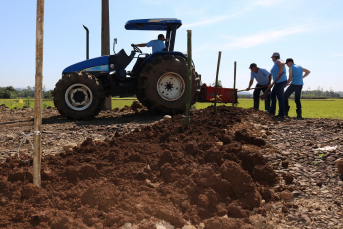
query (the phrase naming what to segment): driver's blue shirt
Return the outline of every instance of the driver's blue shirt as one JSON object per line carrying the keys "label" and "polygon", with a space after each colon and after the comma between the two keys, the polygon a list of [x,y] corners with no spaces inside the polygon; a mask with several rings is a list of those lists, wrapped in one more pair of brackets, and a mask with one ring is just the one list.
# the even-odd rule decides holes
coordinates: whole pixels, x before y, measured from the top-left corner
{"label": "driver's blue shirt", "polygon": [[163,51],[165,49],[165,45],[163,41],[161,40],[151,40],[150,42],[146,43],[147,47],[152,47],[152,53],[159,52]]}

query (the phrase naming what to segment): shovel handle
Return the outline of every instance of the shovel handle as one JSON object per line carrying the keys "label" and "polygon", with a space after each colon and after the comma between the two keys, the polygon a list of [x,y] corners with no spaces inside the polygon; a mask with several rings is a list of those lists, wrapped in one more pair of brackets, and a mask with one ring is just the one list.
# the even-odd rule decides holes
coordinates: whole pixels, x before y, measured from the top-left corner
{"label": "shovel handle", "polygon": [[[279,79],[276,79],[268,88],[260,97],[264,97],[267,93],[274,85]],[[281,73],[280,78],[284,73],[283,71],[282,74]]]}
{"label": "shovel handle", "polygon": [[[249,90],[255,89],[259,89],[267,87],[268,86],[264,86],[260,87],[250,88]],[[245,89],[242,90],[238,90],[237,92],[245,91],[249,91]]]}

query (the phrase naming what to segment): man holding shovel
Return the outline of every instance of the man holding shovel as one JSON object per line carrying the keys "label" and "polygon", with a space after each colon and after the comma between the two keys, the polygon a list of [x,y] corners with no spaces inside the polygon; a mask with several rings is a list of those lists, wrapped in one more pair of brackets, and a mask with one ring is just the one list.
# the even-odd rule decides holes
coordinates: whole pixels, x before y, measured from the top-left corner
{"label": "man holding shovel", "polygon": [[271,108],[268,112],[272,115],[275,115],[276,107],[276,98],[278,99],[279,107],[279,112],[276,118],[282,120],[284,120],[285,111],[284,96],[284,88],[286,87],[287,83],[287,78],[285,64],[280,58],[280,54],[278,52],[274,52],[271,58],[274,63],[273,68],[272,66],[271,72],[273,79],[274,83],[275,83],[271,93]]}
{"label": "man holding shovel", "polygon": [[[256,79],[257,83],[254,90],[253,94],[254,104],[254,108],[255,110],[259,110],[260,93],[261,91],[264,93],[270,85],[271,81],[271,77],[272,75],[267,70],[262,68],[258,68],[256,64],[252,63],[249,68],[251,69],[251,77],[248,88],[246,88],[247,92],[251,87],[253,83],[254,79]],[[270,110],[270,95],[267,95],[265,99],[265,110],[268,111]]]}
{"label": "man holding shovel", "polygon": [[[299,65],[295,65],[293,59],[289,57],[286,61],[286,64],[289,68],[289,78],[287,82],[287,85],[291,84],[290,85],[286,90],[284,95],[285,107],[285,115],[288,116],[288,114],[290,107],[288,101],[289,98],[293,92],[295,92],[295,96],[294,101],[295,99],[296,107],[297,119],[302,119],[302,110],[300,98],[303,85],[303,78],[304,78],[310,74],[310,71],[304,68],[303,68]],[[302,74],[305,73],[304,75]]]}

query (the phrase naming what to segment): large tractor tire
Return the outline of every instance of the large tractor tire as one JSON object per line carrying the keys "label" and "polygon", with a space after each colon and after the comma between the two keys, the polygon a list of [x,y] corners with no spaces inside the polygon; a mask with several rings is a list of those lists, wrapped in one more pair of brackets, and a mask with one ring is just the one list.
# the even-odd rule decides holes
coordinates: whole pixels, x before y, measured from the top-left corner
{"label": "large tractor tire", "polygon": [[[188,66],[186,60],[180,56],[166,55],[165,56],[156,58],[142,70],[138,83],[138,93],[137,97],[140,102],[151,111],[158,114],[176,114],[185,112],[186,106],[186,91],[188,75]],[[192,66],[192,81],[191,104],[195,103],[197,95],[197,86],[199,82],[199,78],[196,77],[196,72]]]}
{"label": "large tractor tire", "polygon": [[105,95],[102,87],[96,78],[92,75],[88,73],[84,72],[71,72],[73,73],[64,74],[62,78],[57,82],[53,93],[54,99],[54,105],[58,110],[61,115],[69,119],[74,120],[87,120],[92,118],[96,116],[104,106],[105,99]]}

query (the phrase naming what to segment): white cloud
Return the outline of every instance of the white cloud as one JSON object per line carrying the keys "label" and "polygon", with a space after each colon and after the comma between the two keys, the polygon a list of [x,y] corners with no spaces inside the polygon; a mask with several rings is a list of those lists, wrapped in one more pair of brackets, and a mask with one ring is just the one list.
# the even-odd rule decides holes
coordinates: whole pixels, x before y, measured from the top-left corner
{"label": "white cloud", "polygon": [[203,26],[213,24],[220,21],[226,20],[229,16],[230,15],[223,15],[221,16],[220,16],[209,18],[196,22],[188,24],[183,25],[183,28],[191,28],[199,26]]}
{"label": "white cloud", "polygon": [[170,0],[158,0],[160,1],[152,0],[139,0],[143,3],[149,5],[163,5],[168,4],[172,1]]}
{"label": "white cloud", "polygon": [[284,0],[253,0],[255,1],[251,1],[252,6],[253,5],[257,5],[261,6],[268,7],[272,5],[283,1]]}
{"label": "white cloud", "polygon": [[183,25],[183,28],[191,28],[201,26],[205,26],[209,25],[232,18],[245,14],[255,9],[256,8],[252,6],[255,6],[268,7],[272,5],[284,1],[282,0],[254,0],[250,1],[246,1],[239,9],[234,10],[234,13],[225,15],[215,16],[217,17],[208,18],[195,22]]}
{"label": "white cloud", "polygon": [[238,37],[226,36],[224,40],[230,39],[230,42],[213,45],[214,44],[204,44],[198,48],[194,50],[195,53],[200,52],[204,50],[220,50],[224,51],[225,50],[244,49],[254,47],[262,44],[269,43],[280,40],[281,38],[295,34],[307,32],[312,29],[308,26],[296,26],[280,30],[272,30],[264,31],[254,34],[247,36]]}
{"label": "white cloud", "polygon": [[230,50],[236,48],[248,48],[256,46],[265,43],[269,43],[277,40],[283,37],[295,34],[300,33],[306,32],[310,30],[310,28],[305,26],[297,26],[281,30],[269,31],[265,31],[251,35],[244,37],[230,37],[233,41],[225,45],[225,49]]}
{"label": "white cloud", "polygon": [[334,57],[343,57],[343,53],[335,53],[331,55]]}

